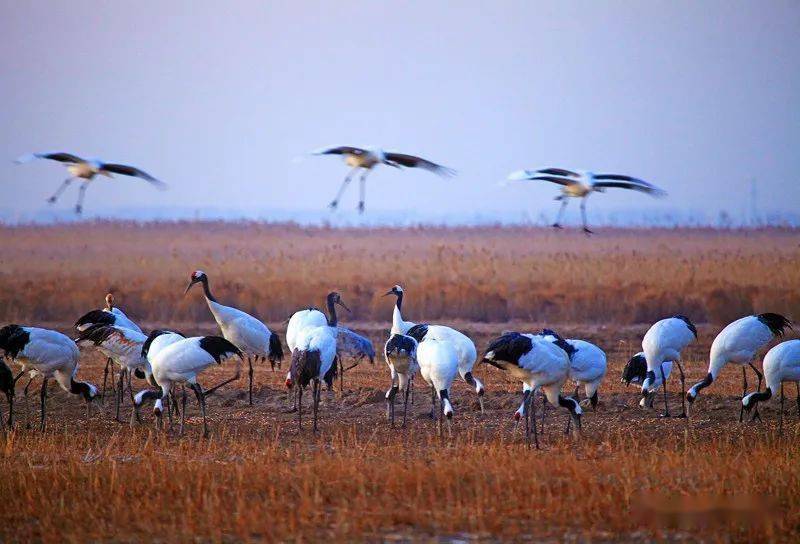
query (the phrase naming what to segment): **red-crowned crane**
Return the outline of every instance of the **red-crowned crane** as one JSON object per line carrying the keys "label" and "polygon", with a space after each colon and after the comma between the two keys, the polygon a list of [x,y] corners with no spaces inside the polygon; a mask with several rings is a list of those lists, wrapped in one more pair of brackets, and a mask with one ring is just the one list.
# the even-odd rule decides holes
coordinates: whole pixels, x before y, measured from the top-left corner
{"label": "red-crowned crane", "polygon": [[45,431],[47,386],[49,379],[55,379],[64,391],[77,395],[81,395],[87,403],[87,418],[89,414],[91,403],[97,395],[97,388],[91,383],[76,380],[80,352],[74,341],[59,332],[47,329],[10,324],[0,329],[0,349],[4,350],[5,355],[21,365],[23,371],[31,371],[43,377],[41,392],[41,413],[40,430]]}
{"label": "red-crowned crane", "polygon": [[417,342],[413,337],[399,334],[393,334],[386,343],[384,347],[384,355],[391,374],[391,386],[385,396],[387,404],[387,415],[390,420],[392,427],[394,427],[395,411],[395,399],[398,391],[402,391],[404,397],[403,428],[406,424],[407,410],[410,391],[413,385],[413,379],[419,368],[417,360]]}
{"label": "red-crowned crane", "polygon": [[[158,330],[150,334],[149,341],[143,348],[152,370],[152,375],[161,391],[146,390],[137,394],[133,403],[139,406],[148,399],[155,398],[154,411],[157,417],[157,427],[159,427],[163,408],[162,399],[168,399],[174,384],[187,384],[194,391],[201,409],[203,420],[204,437],[209,436],[206,411],[206,398],[219,388],[239,378],[241,361],[244,355],[235,345],[226,339],[218,336],[208,336],[184,338],[178,338],[179,334],[168,331]],[[197,381],[200,374],[214,365],[220,365],[225,358],[239,357],[236,366],[236,372],[234,376],[205,391]],[[181,427],[182,432],[185,418],[186,398],[184,394],[183,401]],[[165,336],[164,342],[155,342],[160,336]]]}
{"label": "red-crowned crane", "polygon": [[333,201],[328,205],[332,209],[336,209],[340,199],[349,183],[359,170],[363,171],[360,178],[360,198],[358,208],[359,212],[363,214],[365,207],[365,182],[370,171],[376,166],[382,164],[398,168],[422,168],[443,177],[450,177],[456,175],[456,171],[416,156],[387,151],[374,147],[363,147],[339,146],[319,149],[313,152],[314,155],[338,155],[343,157],[346,164],[352,168],[345,178]]}
{"label": "red-crowned crane", "polygon": [[798,389],[797,406],[800,415],[800,340],[795,339],[783,342],[770,349],[764,357],[763,368],[766,379],[766,388],[764,392],[758,391],[744,396],[742,400],[743,409],[749,411],[755,407],[757,403],[769,400],[777,391],[780,386],[780,420],[779,433],[782,433],[783,423],[784,399],[783,382],[795,382]]}
{"label": "red-crowned crane", "polygon": [[[25,371],[21,371],[15,376],[10,368],[1,357],[0,360],[0,392],[5,394],[9,406],[8,427],[13,429],[14,423],[14,412],[15,390],[16,383]],[[0,424],[4,423],[2,416],[0,413]]]}
{"label": "red-crowned crane", "polygon": [[[141,328],[133,321],[119,308],[115,304],[115,300],[112,293],[108,293],[105,298],[106,306],[101,309],[91,310],[76,321],[74,327],[80,333],[94,326],[103,325],[121,327],[142,333]],[[100,397],[102,403],[104,403],[105,394],[109,369],[112,368],[112,358],[108,357],[105,365],[102,391]],[[114,383],[114,378],[112,373],[112,388]]]}
{"label": "red-crowned crane", "polygon": [[127,165],[103,162],[97,159],[84,159],[72,154],[63,152],[52,152],[50,153],[34,153],[21,156],[14,162],[21,164],[37,159],[48,159],[62,163],[67,169],[70,175],[47,201],[52,204],[56,202],[60,195],[74,180],[78,179],[82,181],[75,210],[77,214],[82,214],[83,204],[86,189],[96,176],[100,175],[113,178],[113,174],[118,174],[141,178],[160,189],[166,189],[166,184],[137,168]]}
{"label": "red-crowned crane", "polygon": [[248,404],[253,405],[253,359],[269,359],[273,367],[283,359],[283,352],[280,340],[277,333],[271,331],[263,322],[248,314],[236,308],[220,304],[211,292],[207,274],[202,271],[198,270],[191,274],[189,283],[186,289],[185,294],[197,283],[202,284],[206,302],[224,337],[235,345],[247,358],[249,369],[248,373],[249,385]]}
{"label": "red-crowned crane", "polygon": [[647,365],[647,373],[641,389],[643,398],[647,398],[655,391],[656,381],[656,369],[661,375],[665,408],[664,417],[669,417],[669,410],[667,400],[667,389],[665,369],[661,364],[667,361],[671,361],[677,364],[680,374],[682,393],[681,391],[682,413],[677,417],[687,417],[684,392],[685,388],[685,376],[681,363],[681,352],[689,344],[697,340],[697,329],[690,319],[682,315],[661,319],[649,328],[641,342]]}
{"label": "red-crowned crane", "polygon": [[[627,386],[632,383],[641,385],[646,378],[647,372],[647,362],[644,352],[639,352],[632,357],[625,366],[622,373],[621,382]],[[666,361],[661,364],[661,368],[658,372],[654,372],[655,377],[650,389],[648,396],[641,398],[639,405],[642,407],[652,408],[654,403],[656,393],[662,384],[662,375],[668,380],[673,366],[672,361]]]}
{"label": "red-crowned crane", "polygon": [[485,389],[483,383],[473,375],[472,371],[477,358],[477,351],[475,345],[469,337],[457,330],[447,326],[426,324],[417,324],[403,320],[401,310],[404,294],[403,287],[396,285],[383,296],[395,295],[396,299],[393,311],[391,334],[402,334],[414,337],[419,343],[426,339],[435,339],[452,342],[459,357],[459,364],[458,371],[463,380],[475,390],[478,397],[481,412],[484,411],[483,397],[485,393]]}
{"label": "red-crowned crane", "polygon": [[[576,433],[580,431],[582,409],[576,400],[561,394],[561,390],[569,375],[570,362],[568,353],[555,343],[534,334],[523,334],[516,332],[508,332],[491,341],[485,351],[482,361],[510,373],[514,377],[526,383],[533,390],[540,389],[549,403],[554,406],[559,406],[569,411],[571,419],[575,424]],[[528,401],[530,410],[526,410],[528,417],[526,418],[528,441],[531,427],[529,419],[533,420],[533,434],[537,449],[539,446],[533,406],[530,400],[533,396],[529,394]]]}
{"label": "red-crowned crane", "polygon": [[562,194],[557,197],[562,203],[555,222],[551,225],[555,228],[561,228],[561,220],[569,198],[582,198],[580,206],[583,224],[583,231],[588,234],[593,234],[587,225],[585,205],[587,197],[594,192],[604,192],[608,188],[620,188],[638,191],[657,197],[662,197],[666,195],[664,191],[647,182],[627,175],[613,174],[595,174],[591,172],[580,172],[568,170],[561,168],[544,168],[537,170],[519,170],[511,173],[507,178],[512,181],[537,180],[552,182],[562,185]]}
{"label": "red-crowned crane", "polygon": [[[148,337],[141,332],[118,326],[96,325],[81,332],[75,341],[79,346],[94,346],[104,355],[120,366],[120,374],[115,403],[115,420],[120,421],[120,412],[126,381],[130,397],[133,404],[134,396],[131,380],[131,376],[135,371],[141,377],[150,377],[151,373],[150,366],[146,358],[142,354],[142,348]],[[133,427],[134,419],[138,419],[138,412],[133,408],[129,424]]]}
{"label": "red-crowned crane", "polygon": [[[753,362],[759,351],[776,337],[782,337],[786,328],[792,328],[792,323],[782,315],[771,313],[763,314],[746,316],[731,323],[722,330],[713,341],[710,351],[710,362],[707,374],[703,380],[692,386],[686,394],[686,398],[691,405],[701,390],[711,385],[725,365],[729,363],[739,364],[742,368],[743,388],[742,398],[747,394],[746,366],[750,366],[757,375],[759,392],[762,380],[762,375]],[[740,411],[739,422],[743,420],[743,407]]]}
{"label": "red-crowned crane", "polygon": [[336,370],[334,366],[337,350],[337,332],[338,318],[336,312],[336,304],[349,311],[338,292],[330,292],[326,299],[328,315],[325,325],[303,329],[295,340],[297,342],[292,352],[292,359],[290,371],[290,380],[297,389],[298,426],[302,429],[302,393],[306,386],[312,383],[313,415],[313,429],[316,433],[321,389],[321,381],[325,381],[330,389]]}

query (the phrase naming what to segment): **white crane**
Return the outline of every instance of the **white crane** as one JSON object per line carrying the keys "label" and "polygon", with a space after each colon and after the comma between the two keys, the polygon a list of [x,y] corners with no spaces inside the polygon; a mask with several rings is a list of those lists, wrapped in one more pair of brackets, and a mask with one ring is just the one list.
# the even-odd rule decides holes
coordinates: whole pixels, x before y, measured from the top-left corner
{"label": "white crane", "polygon": [[91,403],[97,395],[97,388],[91,383],[76,380],[79,358],[79,350],[76,344],[68,337],[56,331],[34,327],[21,326],[13,324],[0,328],[0,348],[13,360],[21,365],[23,371],[39,374],[43,377],[41,392],[41,415],[40,428],[42,432],[45,430],[47,385],[50,378],[55,379],[62,389],[73,394],[82,396],[87,403],[87,417],[90,410]]}
{"label": "white crane", "polygon": [[292,352],[292,359],[290,373],[290,380],[297,388],[298,425],[302,429],[302,393],[306,386],[312,383],[313,413],[313,428],[316,433],[322,379],[331,388],[336,369],[334,365],[337,351],[338,319],[335,306],[338,305],[350,312],[337,292],[330,292],[327,297],[328,318],[325,325],[311,328],[304,329],[295,339],[297,343]]}
{"label": "white crane", "polygon": [[475,389],[479,401],[481,412],[484,412],[483,398],[485,391],[483,383],[471,373],[477,358],[477,351],[475,345],[469,337],[453,328],[441,325],[417,324],[402,320],[401,308],[404,292],[402,286],[396,285],[383,296],[395,295],[396,299],[393,311],[391,334],[402,334],[412,336],[420,343],[426,339],[436,339],[453,343],[459,358],[459,374],[466,383]]}
{"label": "white crane", "polygon": [[657,369],[661,375],[661,380],[663,384],[663,390],[665,410],[664,417],[669,417],[669,410],[667,402],[667,389],[665,368],[661,364],[667,361],[671,361],[677,364],[680,373],[681,389],[682,413],[677,417],[687,417],[684,394],[685,388],[685,376],[681,363],[681,352],[689,344],[697,339],[697,329],[690,319],[682,314],[660,320],[650,327],[641,342],[647,365],[647,372],[641,388],[643,398],[648,398],[655,390]]}
{"label": "white crane", "polygon": [[[750,366],[757,376],[759,392],[763,376],[753,363],[759,351],[775,338],[783,336],[785,329],[793,327],[791,322],[782,315],[773,313],[764,313],[757,315],[752,315],[741,318],[727,325],[717,336],[712,343],[710,351],[710,362],[707,374],[704,379],[690,388],[686,395],[688,402],[692,404],[701,390],[711,385],[725,365],[729,363],[734,363],[742,366],[743,389],[742,398],[747,394],[746,366]],[[740,411],[740,423],[743,417],[743,407]],[[755,417],[758,413],[756,408]]]}
{"label": "white crane", "polygon": [[[632,357],[624,367],[621,380],[627,386],[633,383],[638,384],[642,384],[646,378],[647,372],[647,362],[644,352],[639,352]],[[666,361],[661,364],[660,372],[654,372],[654,380],[650,387],[650,391],[647,397],[641,398],[639,405],[643,407],[653,408],[656,393],[662,384],[662,375],[668,380],[673,367],[673,361]]]}
{"label": "white crane", "polygon": [[[571,419],[575,424],[576,433],[580,431],[582,409],[576,400],[561,394],[562,387],[569,375],[570,361],[566,351],[554,343],[538,335],[508,332],[490,342],[484,354],[482,361],[510,373],[514,377],[528,384],[531,390],[540,389],[549,403],[554,406],[559,406],[569,411]],[[528,440],[530,437],[530,419],[534,421],[533,434],[537,450],[539,446],[535,420],[534,406],[530,400],[533,395],[528,395],[529,410],[525,410],[528,415],[526,419]]]}
{"label": "white crane", "polygon": [[413,337],[394,333],[388,340],[384,347],[384,355],[391,374],[391,386],[385,396],[387,404],[387,416],[394,427],[395,411],[395,399],[398,391],[402,391],[404,397],[403,426],[405,428],[409,395],[413,384],[413,379],[419,368],[416,354],[418,343]]}
{"label": "white crane", "polygon": [[780,386],[780,420],[779,433],[782,433],[783,424],[784,398],[783,383],[793,381],[798,388],[797,407],[800,414],[800,340],[795,339],[780,343],[768,351],[763,360],[763,368],[766,379],[766,388],[764,392],[758,391],[744,396],[742,400],[743,409],[749,411],[755,407],[757,403],[769,400],[777,391]]}
{"label": "white crane", "polygon": [[664,191],[647,182],[627,175],[613,174],[596,174],[586,171],[581,172],[568,170],[560,168],[545,168],[537,170],[519,170],[511,173],[507,179],[514,181],[532,180],[553,182],[562,185],[562,194],[557,197],[562,203],[555,222],[551,225],[555,228],[561,228],[561,220],[568,202],[568,198],[581,198],[580,206],[583,224],[583,231],[588,234],[593,234],[587,225],[585,205],[587,197],[594,192],[604,192],[608,188],[621,188],[639,191],[657,197],[662,197],[666,195]]}
{"label": "white crane", "polygon": [[[145,356],[142,355],[142,348],[147,338],[143,333],[135,330],[117,326],[101,325],[96,325],[81,332],[75,340],[79,347],[84,346],[94,346],[104,355],[120,366],[120,374],[118,388],[115,397],[115,419],[120,422],[120,410],[127,378],[127,385],[132,404],[134,399],[134,394],[131,382],[131,375],[137,370],[140,377],[150,377],[151,373],[150,365]],[[131,427],[138,416],[137,411],[133,408],[130,421]]]}
{"label": "white crane", "polygon": [[220,304],[210,291],[208,277],[203,271],[197,270],[191,274],[189,283],[184,294],[188,293],[192,286],[198,283],[202,284],[206,302],[224,337],[235,345],[246,356],[249,367],[248,377],[249,381],[249,404],[253,405],[253,359],[269,359],[274,370],[275,363],[283,360],[283,352],[280,340],[277,334],[271,331],[264,323],[252,316],[236,308]]}
{"label": "white crane", "polygon": [[[152,333],[142,348],[150,364],[153,376],[161,391],[145,390],[137,394],[133,402],[137,407],[149,399],[155,399],[154,411],[157,418],[157,427],[159,427],[163,410],[162,399],[169,399],[174,384],[187,384],[195,393],[203,418],[204,437],[209,435],[206,412],[206,398],[219,388],[239,378],[240,374],[240,365],[244,355],[235,345],[223,337],[215,336],[208,336],[184,338],[178,334],[170,331],[157,330]],[[199,375],[213,365],[220,365],[223,360],[235,356],[239,358],[236,364],[236,371],[234,376],[205,391],[197,380]],[[181,425],[182,432],[185,418],[186,398],[184,394]]]}
{"label": "white crane", "polygon": [[96,176],[100,175],[112,178],[114,173],[143,179],[161,190],[166,189],[166,184],[137,168],[122,164],[108,163],[95,159],[84,159],[72,154],[63,152],[51,152],[49,153],[32,153],[21,156],[14,162],[21,164],[37,159],[48,159],[62,163],[67,169],[70,175],[47,201],[52,204],[56,202],[60,195],[76,179],[83,181],[79,191],[79,195],[75,210],[77,214],[81,214],[86,189]]}
{"label": "white crane", "polygon": [[336,209],[340,199],[353,177],[361,170],[359,212],[363,213],[365,206],[365,184],[367,176],[376,165],[383,164],[397,168],[419,168],[427,170],[443,177],[455,176],[456,171],[416,156],[387,151],[374,147],[363,147],[339,146],[335,147],[322,148],[312,152],[313,155],[339,155],[343,157],[346,164],[352,168],[345,178],[333,201],[328,206],[332,209]]}
{"label": "white crane", "polygon": [[[595,410],[598,403],[598,390],[605,376],[607,368],[607,359],[604,351],[594,344],[580,339],[563,339],[554,331],[550,329],[544,329],[538,334],[545,339],[554,343],[566,351],[570,359],[570,367],[568,379],[573,381],[576,386],[574,397],[583,408],[590,406]],[[528,384],[523,383],[523,401],[514,415],[516,422],[526,415],[525,409],[528,396],[533,392]],[[579,398],[579,386],[583,386],[586,397],[582,402]],[[542,418],[544,420],[544,406]]]}
{"label": "white crane", "polygon": [[[84,331],[93,326],[104,325],[127,328],[137,332],[143,332],[139,326],[133,321],[119,308],[115,304],[115,300],[112,293],[108,293],[105,298],[106,307],[100,309],[92,310],[85,314],[77,320],[74,326],[79,333]],[[112,366],[112,358],[108,357],[105,365],[102,391],[100,397],[102,404],[104,400],[109,370]],[[112,374],[112,388],[114,383],[114,378]]]}
{"label": "white crane", "polygon": [[[450,420],[452,419],[454,411],[450,400],[450,391],[453,381],[458,373],[458,352],[450,341],[433,338],[428,338],[418,344],[416,351],[416,357],[420,375],[431,388],[432,416],[436,419],[440,435],[442,431],[442,418],[446,418],[448,425],[448,431],[451,432]],[[436,410],[436,398],[440,399],[441,417]]]}

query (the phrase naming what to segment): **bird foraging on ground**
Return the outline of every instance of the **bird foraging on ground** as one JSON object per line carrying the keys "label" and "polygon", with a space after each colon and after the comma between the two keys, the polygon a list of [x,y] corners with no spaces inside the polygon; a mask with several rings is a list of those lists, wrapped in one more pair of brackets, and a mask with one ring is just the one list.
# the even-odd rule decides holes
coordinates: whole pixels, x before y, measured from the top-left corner
{"label": "bird foraging on ground", "polygon": [[[627,386],[632,383],[641,385],[647,377],[647,362],[644,352],[639,352],[632,357],[625,366],[622,373],[621,382]],[[651,385],[648,396],[641,398],[639,405],[642,407],[652,408],[654,403],[656,393],[663,383],[662,375],[668,380],[673,366],[672,361],[666,361],[661,364],[661,368],[654,373],[654,380]]]}
{"label": "bird foraging on ground", "polygon": [[76,380],[80,352],[74,341],[59,332],[47,329],[10,324],[0,329],[0,349],[4,350],[5,355],[21,365],[24,372],[41,375],[43,379],[40,396],[41,400],[41,409],[40,430],[44,433],[46,421],[46,407],[47,387],[49,379],[55,379],[64,391],[83,397],[87,404],[87,417],[89,414],[92,401],[97,397],[97,388],[92,383]]}
{"label": "bird foraging on ground", "polygon": [[586,200],[591,193],[598,192],[602,193],[608,188],[620,188],[638,191],[656,197],[666,196],[666,192],[647,182],[627,175],[615,174],[597,174],[586,171],[581,172],[558,168],[545,168],[537,170],[519,170],[511,173],[507,179],[514,181],[547,181],[562,185],[561,194],[555,199],[562,202],[556,219],[552,226],[556,228],[561,228],[561,220],[569,198],[581,198],[580,206],[583,226],[583,230],[587,235],[594,232],[587,227],[586,210]]}
{"label": "bird foraging on ground", "polygon": [[642,398],[648,398],[655,391],[657,370],[660,374],[663,390],[665,411],[662,417],[670,417],[667,399],[667,388],[665,368],[661,364],[667,361],[671,361],[677,364],[680,373],[682,410],[678,417],[687,417],[684,395],[685,387],[685,375],[681,363],[681,353],[686,346],[697,339],[697,329],[688,317],[680,315],[660,320],[650,327],[642,341],[642,346],[645,357],[647,368],[646,376],[641,386]]}
{"label": "bird foraging on ground", "polygon": [[406,425],[407,410],[410,391],[413,385],[413,379],[419,368],[417,357],[418,342],[413,337],[399,334],[393,334],[386,343],[384,347],[384,353],[386,362],[389,367],[391,375],[391,388],[386,392],[387,412],[392,426],[394,426],[395,410],[395,399],[398,391],[403,391],[404,409],[402,427]]}
{"label": "bird foraging on ground", "polygon": [[763,368],[766,379],[766,388],[764,392],[758,391],[744,396],[742,400],[742,408],[749,412],[759,403],[770,400],[780,386],[780,414],[779,433],[782,433],[783,423],[784,399],[783,383],[793,381],[797,388],[797,402],[798,414],[800,414],[800,340],[790,340],[781,343],[770,349],[764,357]]}
{"label": "bird foraging on ground", "polygon": [[75,180],[80,180],[82,183],[79,189],[79,195],[75,210],[77,214],[82,214],[83,204],[86,189],[96,176],[100,175],[112,178],[114,173],[143,179],[152,185],[162,190],[166,188],[166,184],[147,173],[133,166],[104,162],[97,159],[85,159],[69,153],[61,152],[52,153],[33,153],[21,156],[14,162],[21,164],[37,159],[48,159],[62,163],[67,169],[70,175],[47,201],[52,204],[56,202],[65,189]]}
{"label": "bird foraging on ground", "polygon": [[434,173],[442,177],[450,177],[456,175],[456,171],[416,156],[383,150],[376,147],[365,147],[339,146],[335,147],[322,148],[312,152],[313,155],[338,155],[343,157],[345,162],[351,169],[345,178],[333,201],[328,205],[332,209],[336,209],[346,188],[354,176],[361,170],[360,183],[360,198],[358,208],[359,212],[363,214],[365,207],[365,184],[367,176],[376,165],[383,164],[397,168],[420,168]]}

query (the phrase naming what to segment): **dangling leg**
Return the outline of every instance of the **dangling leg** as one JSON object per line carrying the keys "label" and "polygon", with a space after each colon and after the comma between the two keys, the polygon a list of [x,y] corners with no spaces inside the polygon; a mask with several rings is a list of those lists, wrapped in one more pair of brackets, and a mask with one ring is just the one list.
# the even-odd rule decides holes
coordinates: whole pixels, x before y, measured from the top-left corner
{"label": "dangling leg", "polygon": [[46,406],[47,386],[48,378],[45,376],[43,376],[43,381],[40,396],[41,408],[40,429],[41,433],[45,431],[46,417]]}
{"label": "dangling leg", "polygon": [[204,431],[203,436],[207,438],[209,436],[209,432],[207,422],[206,411],[205,396],[203,392],[202,387],[196,383],[192,383],[191,386],[195,393],[200,407],[203,419],[203,423]]}
{"label": "dangling leg", "polygon": [[55,203],[66,188],[70,185],[74,178],[70,177],[63,181],[62,183],[53,195],[47,199],[47,202],[51,204]]}
{"label": "dangling leg", "polygon": [[253,404],[252,396],[253,390],[253,379],[254,371],[252,362],[252,358],[248,356],[248,361],[249,369],[248,373],[249,381],[249,405],[252,406]]}
{"label": "dangling leg", "polygon": [[553,228],[561,229],[562,228],[561,224],[560,224],[566,207],[568,203],[567,196],[562,195],[556,198],[556,200],[561,200],[561,204],[557,216],[556,221],[552,225]]}
{"label": "dangling leg", "polygon": [[663,362],[660,366],[660,370],[662,378],[662,383],[664,399],[665,411],[662,417],[670,417],[668,406],[667,395],[667,382],[663,367]]}
{"label": "dangling leg", "polygon": [[[744,366],[742,366],[743,387],[742,400],[746,396],[747,392],[747,384],[746,371]],[[742,403],[740,410],[739,422],[741,423],[743,420],[744,406]]]}
{"label": "dangling leg", "polygon": [[365,185],[366,179],[370,171],[371,170],[365,170],[362,174],[360,178],[360,198],[358,207],[359,213],[363,213],[365,209],[365,192],[366,190]]}
{"label": "dangling leg", "polygon": [[77,214],[81,215],[83,208],[83,202],[85,197],[85,193],[89,183],[88,179],[82,183],[79,189],[78,201],[75,209]]}
{"label": "dangling leg", "polygon": [[685,375],[680,361],[675,361],[678,367],[680,373],[681,389],[682,413],[677,416],[679,418],[686,418],[688,417],[686,409],[686,402],[685,379]]}
{"label": "dangling leg", "polygon": [[[763,380],[763,375],[751,361],[749,365],[757,375],[758,383],[757,388],[757,392],[760,392],[760,388]],[[758,404],[757,402],[752,416],[750,421],[757,419],[762,422],[758,408]]]}
{"label": "dangling leg", "polygon": [[593,234],[593,231],[589,229],[587,225],[586,212],[586,197],[582,197],[580,207],[581,211],[583,227],[583,232],[589,235]]}
{"label": "dangling leg", "polygon": [[350,182],[353,176],[357,171],[360,167],[355,167],[349,172],[343,181],[333,201],[329,205],[330,208],[334,210],[337,208],[340,199],[347,186]]}

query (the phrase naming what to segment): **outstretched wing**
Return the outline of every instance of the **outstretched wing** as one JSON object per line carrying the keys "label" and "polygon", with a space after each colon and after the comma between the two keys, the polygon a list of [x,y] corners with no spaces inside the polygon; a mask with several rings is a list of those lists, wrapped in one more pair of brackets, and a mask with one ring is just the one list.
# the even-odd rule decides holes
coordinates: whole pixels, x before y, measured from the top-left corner
{"label": "outstretched wing", "polygon": [[444,177],[456,176],[456,171],[452,169],[435,163],[419,157],[411,155],[392,152],[385,152],[386,161],[402,166],[412,168],[421,168],[427,170]]}
{"label": "outstretched wing", "polygon": [[311,152],[311,154],[316,155],[344,155],[348,154],[355,155],[361,155],[366,152],[364,149],[356,147],[348,146],[339,146],[335,147],[321,148]]}
{"label": "outstretched wing", "polygon": [[622,188],[634,190],[648,194],[657,197],[665,197],[667,193],[661,189],[647,182],[627,175],[611,174],[597,174],[593,176],[594,178],[593,187],[606,188]]}
{"label": "outstretched wing", "polygon": [[166,184],[143,171],[134,167],[126,165],[109,163],[103,163],[101,167],[102,170],[123,175],[141,178],[160,188],[166,188]]}
{"label": "outstretched wing", "polygon": [[54,152],[52,153],[32,153],[21,156],[14,161],[18,164],[26,163],[36,159],[46,159],[53,160],[64,163],[73,164],[83,163],[87,161],[70,153],[62,152]]}
{"label": "outstretched wing", "polygon": [[546,181],[556,183],[565,186],[579,182],[579,174],[574,175],[578,177],[573,177],[565,175],[558,175],[546,172],[558,171],[569,172],[565,170],[555,169],[549,169],[537,170],[519,170],[509,174],[508,179],[513,181],[534,180]]}

